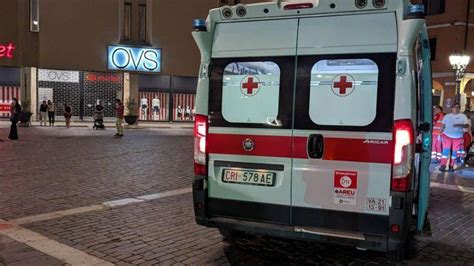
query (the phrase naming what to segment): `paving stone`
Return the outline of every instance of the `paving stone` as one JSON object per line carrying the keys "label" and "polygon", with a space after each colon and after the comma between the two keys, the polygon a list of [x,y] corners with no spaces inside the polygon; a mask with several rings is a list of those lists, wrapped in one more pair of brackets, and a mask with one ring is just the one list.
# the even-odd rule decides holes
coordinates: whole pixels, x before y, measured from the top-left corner
{"label": "paving stone", "polygon": [[[9,142],[0,143],[0,168],[5,167],[13,170],[8,175],[0,171],[0,184],[7,184],[0,188],[0,218],[7,219],[19,218],[30,215],[85,206],[189,187],[192,175],[192,136],[143,130],[127,132],[125,139],[110,138],[111,130],[98,133],[80,129],[58,131],[54,129],[37,129],[33,128],[20,131],[24,140],[17,143]],[[136,264],[185,265],[207,264],[216,265],[303,265],[308,264],[345,265],[392,264],[381,252],[359,251],[354,248],[314,242],[288,240],[278,238],[244,235],[231,241],[224,241],[217,230],[196,225],[193,216],[191,192],[164,198],[159,198],[101,210],[81,213],[22,225],[29,229],[109,262],[124,265]],[[474,260],[474,219],[474,194],[433,188],[430,210],[433,237],[421,237],[416,240],[417,256],[400,264],[412,265],[437,264],[473,265]],[[25,262],[45,255],[34,250],[29,250],[20,255],[22,248],[6,251],[4,245],[0,252],[4,260],[9,256]],[[22,168],[26,159],[28,167]],[[51,157],[47,159],[42,154],[47,154]],[[61,263],[53,260],[50,264]],[[48,256],[43,260],[48,263]]]}

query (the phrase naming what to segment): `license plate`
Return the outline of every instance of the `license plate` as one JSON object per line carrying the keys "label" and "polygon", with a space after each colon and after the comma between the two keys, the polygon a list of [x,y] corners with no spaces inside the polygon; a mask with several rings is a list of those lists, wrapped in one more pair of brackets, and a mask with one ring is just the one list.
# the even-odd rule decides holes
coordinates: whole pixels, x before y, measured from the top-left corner
{"label": "license plate", "polygon": [[366,210],[368,211],[385,212],[387,207],[387,200],[383,198],[367,197],[366,206]]}
{"label": "license plate", "polygon": [[228,183],[234,183],[251,185],[266,186],[274,186],[275,182],[275,172],[258,171],[250,170],[245,170],[223,169],[222,181]]}

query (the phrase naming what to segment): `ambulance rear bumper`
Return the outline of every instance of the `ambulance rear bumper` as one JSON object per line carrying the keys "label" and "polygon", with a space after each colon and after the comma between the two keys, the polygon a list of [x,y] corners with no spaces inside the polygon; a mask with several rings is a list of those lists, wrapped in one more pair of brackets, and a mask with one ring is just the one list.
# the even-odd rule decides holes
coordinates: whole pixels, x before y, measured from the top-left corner
{"label": "ambulance rear bumper", "polygon": [[201,224],[208,227],[225,228],[255,234],[259,234],[288,239],[313,241],[343,245],[378,251],[386,252],[388,248],[387,245],[387,236],[370,235],[351,232],[333,230],[329,230],[321,228],[309,227],[299,227],[273,224],[239,220],[237,219],[218,217],[208,219],[206,218],[200,220]]}
{"label": "ambulance rear bumper", "polygon": [[[340,230],[332,228],[305,226],[299,226],[277,223],[252,221],[248,219],[233,218],[223,215],[210,214],[210,199],[207,197],[206,176],[195,176],[193,182],[193,198],[195,218],[197,224],[209,227],[220,228],[225,228],[255,234],[259,234],[289,239],[302,240],[309,240],[351,246],[366,249],[385,252],[396,249],[402,244],[405,239],[390,233],[386,230],[379,233],[375,231],[365,230],[361,230],[364,232],[357,232],[357,230]],[[398,214],[391,217],[403,219],[405,215]],[[388,221],[383,225],[388,228]],[[398,225],[403,223],[397,221]],[[400,197],[404,193],[400,193]],[[405,230],[403,226],[401,230]],[[377,228],[377,225],[372,226]],[[406,210],[399,210],[403,212]]]}

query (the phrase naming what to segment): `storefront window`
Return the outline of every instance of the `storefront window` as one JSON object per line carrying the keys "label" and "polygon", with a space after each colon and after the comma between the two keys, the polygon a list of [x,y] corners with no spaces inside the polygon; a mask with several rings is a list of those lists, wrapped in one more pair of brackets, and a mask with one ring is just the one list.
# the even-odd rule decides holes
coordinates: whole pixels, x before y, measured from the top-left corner
{"label": "storefront window", "polygon": [[191,94],[177,93],[178,94],[173,94],[173,121],[194,121],[195,113],[195,100],[196,96],[195,94]]}
{"label": "storefront window", "polygon": [[12,101],[13,98],[17,98],[21,103],[21,88],[18,86],[0,86],[0,117],[9,117],[10,115],[10,108]]}
{"label": "storefront window", "polygon": [[169,93],[161,92],[140,92],[140,115],[139,119],[143,121],[169,121]]}

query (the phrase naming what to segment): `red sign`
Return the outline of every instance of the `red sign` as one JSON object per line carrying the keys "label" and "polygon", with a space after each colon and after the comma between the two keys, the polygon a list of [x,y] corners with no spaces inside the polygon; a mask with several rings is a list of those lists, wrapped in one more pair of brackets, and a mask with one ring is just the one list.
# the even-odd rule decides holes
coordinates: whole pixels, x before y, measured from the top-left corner
{"label": "red sign", "polygon": [[6,45],[0,44],[0,58],[6,57],[7,58],[13,58],[13,52],[16,48],[14,44],[12,43],[8,43],[10,44],[4,44]]}
{"label": "red sign", "polygon": [[9,104],[0,104],[0,112],[10,112],[11,108],[11,105]]}
{"label": "red sign", "polygon": [[121,82],[120,76],[116,75],[106,74],[102,74],[90,73],[86,75],[86,79],[87,81],[96,82],[110,82],[117,83]]}
{"label": "red sign", "polygon": [[334,177],[334,204],[351,205],[356,205],[357,195],[357,172],[349,171],[337,171],[336,169]]}
{"label": "red sign", "polygon": [[354,78],[352,76],[345,74],[340,74],[342,75],[337,75],[333,80],[332,91],[338,96],[342,96],[342,97],[350,95],[354,90],[355,86],[354,87],[355,82]]}
{"label": "red sign", "polygon": [[242,80],[241,89],[242,93],[246,96],[253,96],[257,94],[260,89],[260,82],[258,78],[253,76],[247,76]]}
{"label": "red sign", "polygon": [[351,189],[357,189],[357,172],[347,171],[335,171],[334,183],[334,187],[336,188]]}

